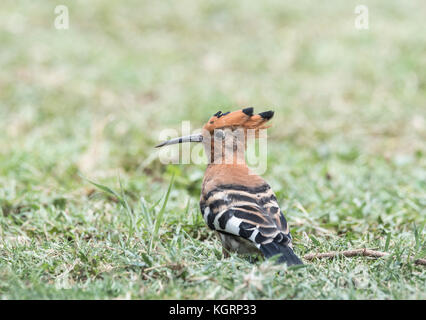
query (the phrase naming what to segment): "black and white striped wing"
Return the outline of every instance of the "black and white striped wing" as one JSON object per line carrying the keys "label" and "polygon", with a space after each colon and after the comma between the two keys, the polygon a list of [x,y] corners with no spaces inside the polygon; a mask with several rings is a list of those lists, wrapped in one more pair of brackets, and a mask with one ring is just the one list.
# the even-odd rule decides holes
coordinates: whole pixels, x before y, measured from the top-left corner
{"label": "black and white striped wing", "polygon": [[265,244],[274,241],[278,243],[288,244],[291,240],[286,221],[277,203],[276,198],[268,184],[252,188],[239,185],[221,185],[201,197],[200,205],[203,216],[206,222],[210,228],[219,232],[242,237],[251,241],[255,246],[259,248],[261,244]]}

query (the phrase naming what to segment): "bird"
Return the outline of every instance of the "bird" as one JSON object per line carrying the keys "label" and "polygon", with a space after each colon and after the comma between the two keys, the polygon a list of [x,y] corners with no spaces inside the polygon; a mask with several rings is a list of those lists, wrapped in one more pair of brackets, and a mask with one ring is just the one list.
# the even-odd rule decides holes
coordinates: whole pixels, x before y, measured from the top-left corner
{"label": "bird", "polygon": [[222,244],[223,257],[227,259],[232,251],[238,254],[261,254],[267,259],[274,257],[276,263],[290,266],[303,264],[300,258],[294,253],[291,235],[288,224],[279,205],[275,194],[268,183],[248,167],[244,158],[249,133],[259,136],[259,131],[270,127],[266,124],[274,116],[274,111],[267,111],[254,114],[254,108],[248,107],[236,111],[223,113],[220,111],[214,114],[202,128],[202,133],[171,139],[158,144],[157,148],[178,143],[195,142],[202,143],[208,158],[208,162],[201,187],[200,206],[201,213],[208,227],[217,232]]}

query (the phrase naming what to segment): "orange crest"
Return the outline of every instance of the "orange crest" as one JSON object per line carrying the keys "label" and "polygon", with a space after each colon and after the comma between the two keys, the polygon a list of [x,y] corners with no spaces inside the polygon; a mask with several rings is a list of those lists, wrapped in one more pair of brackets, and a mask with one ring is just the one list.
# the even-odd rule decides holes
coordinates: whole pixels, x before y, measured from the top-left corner
{"label": "orange crest", "polygon": [[265,124],[273,117],[274,113],[273,111],[268,111],[253,115],[253,109],[252,107],[232,112],[223,113],[220,111],[211,117],[208,122],[204,125],[203,129],[213,132],[216,129],[224,128],[229,127],[241,127],[245,129],[254,129],[256,130],[268,128]]}

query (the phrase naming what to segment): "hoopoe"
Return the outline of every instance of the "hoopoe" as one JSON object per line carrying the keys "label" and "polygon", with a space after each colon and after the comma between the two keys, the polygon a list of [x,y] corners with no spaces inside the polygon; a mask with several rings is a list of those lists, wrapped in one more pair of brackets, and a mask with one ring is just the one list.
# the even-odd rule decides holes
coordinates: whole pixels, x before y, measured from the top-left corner
{"label": "hoopoe", "polygon": [[260,129],[267,129],[266,123],[274,116],[274,111],[268,111],[253,115],[253,108],[246,108],[238,111],[223,113],[219,111],[210,118],[203,128],[203,133],[173,139],[163,142],[155,147],[187,142],[202,142],[209,160],[202,184],[200,203],[201,213],[209,228],[217,232],[222,243],[224,256],[228,257],[230,252],[235,252],[243,254],[261,253],[267,258],[278,255],[277,262],[292,265],[302,264],[301,260],[294,254],[292,247],[292,239],[287,222],[277,202],[276,196],[267,182],[249,169],[245,161],[245,155],[247,136],[249,132],[258,135]]}

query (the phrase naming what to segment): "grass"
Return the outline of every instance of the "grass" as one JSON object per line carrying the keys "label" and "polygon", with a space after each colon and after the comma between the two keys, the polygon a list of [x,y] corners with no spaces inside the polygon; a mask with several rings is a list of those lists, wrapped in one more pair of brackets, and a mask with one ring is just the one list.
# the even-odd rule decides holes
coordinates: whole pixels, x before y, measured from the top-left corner
{"label": "grass", "polygon": [[[425,1],[363,1],[369,8],[370,30],[361,31],[354,28],[355,1],[330,1],[326,3],[267,1],[186,1],[174,2],[106,1],[69,2],[70,30],[60,31],[53,28],[55,2],[4,1],[0,5],[0,193],[0,298],[5,299],[217,299],[425,299],[426,269],[411,262],[413,258],[425,257],[426,177],[426,35],[423,30]],[[389,252],[391,257],[376,259],[362,257],[312,261],[302,268],[290,269],[264,261],[252,262],[236,255],[222,259],[220,242],[205,225],[197,206],[204,165],[161,165],[153,148],[162,129],[179,128],[181,121],[190,119],[193,130],[203,124],[214,112],[233,110],[242,105],[254,106],[257,112],[272,109],[276,112],[268,140],[268,169],[264,176],[274,189],[292,230],[297,254],[366,247]]]}

